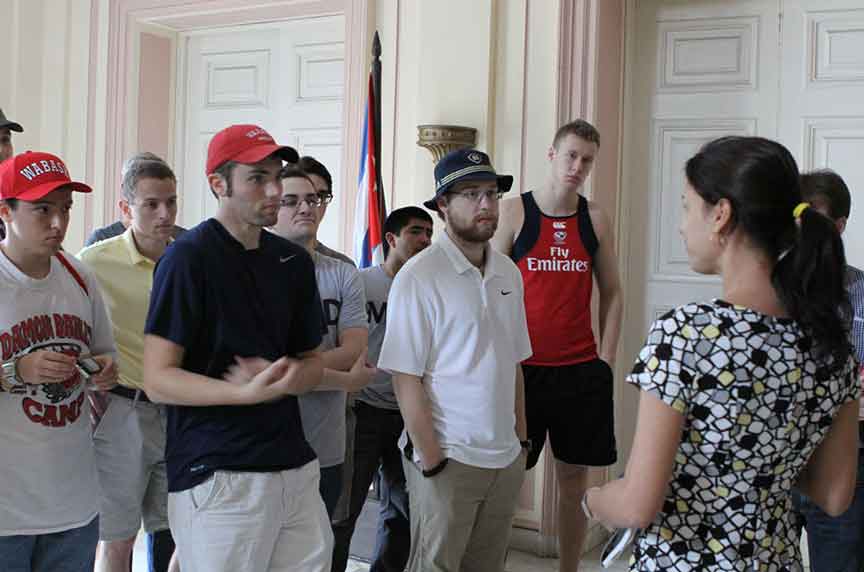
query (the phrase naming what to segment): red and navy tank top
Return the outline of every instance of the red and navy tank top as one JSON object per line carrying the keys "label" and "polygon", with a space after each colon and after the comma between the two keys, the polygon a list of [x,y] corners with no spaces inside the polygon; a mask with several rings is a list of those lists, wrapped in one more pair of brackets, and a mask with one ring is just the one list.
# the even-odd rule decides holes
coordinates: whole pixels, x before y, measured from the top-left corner
{"label": "red and navy tank top", "polygon": [[531,365],[554,366],[578,363],[598,358],[591,322],[591,301],[593,285],[593,260],[598,247],[598,241],[589,216],[588,201],[580,196],[576,214],[559,217],[547,216],[541,212],[531,192],[521,194],[524,212],[524,224],[512,247],[511,257],[523,276],[529,335],[534,353],[525,363]]}

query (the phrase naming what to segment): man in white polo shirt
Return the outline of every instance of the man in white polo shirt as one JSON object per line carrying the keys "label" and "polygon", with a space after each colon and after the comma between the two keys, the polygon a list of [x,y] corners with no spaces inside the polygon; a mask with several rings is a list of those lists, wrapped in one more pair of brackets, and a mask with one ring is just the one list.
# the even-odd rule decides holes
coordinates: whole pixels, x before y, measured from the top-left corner
{"label": "man in white polo shirt", "polygon": [[448,153],[435,167],[436,194],[423,205],[437,212],[447,225],[441,239],[406,263],[393,282],[388,301],[387,328],[378,366],[393,373],[393,384],[407,430],[400,440],[410,501],[411,543],[410,572],[457,572],[469,564],[472,571],[503,572],[513,513],[524,476],[526,439],[523,378],[520,363],[533,353],[528,339],[521,275],[514,264],[487,244],[497,228],[499,197],[512,186],[512,176],[497,176],[486,154],[469,148]]}

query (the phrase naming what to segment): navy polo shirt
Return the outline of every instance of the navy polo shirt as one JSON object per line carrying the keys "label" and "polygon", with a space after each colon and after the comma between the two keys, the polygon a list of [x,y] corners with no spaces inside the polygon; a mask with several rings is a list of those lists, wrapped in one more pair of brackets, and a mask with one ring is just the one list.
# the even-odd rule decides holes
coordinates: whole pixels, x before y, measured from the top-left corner
{"label": "navy polo shirt", "polygon": [[[166,251],[156,266],[145,332],[171,341],[185,348],[182,369],[220,380],[236,356],[261,357],[272,360],[315,349],[321,343],[323,318],[312,259],[304,249],[269,232],[262,232],[259,248],[249,251],[215,219],[208,219],[179,237]],[[277,471],[300,467],[316,457],[304,436],[296,396],[287,396],[279,401],[249,406],[168,406],[166,456],[169,492],[187,490],[203,481],[216,470]]]}

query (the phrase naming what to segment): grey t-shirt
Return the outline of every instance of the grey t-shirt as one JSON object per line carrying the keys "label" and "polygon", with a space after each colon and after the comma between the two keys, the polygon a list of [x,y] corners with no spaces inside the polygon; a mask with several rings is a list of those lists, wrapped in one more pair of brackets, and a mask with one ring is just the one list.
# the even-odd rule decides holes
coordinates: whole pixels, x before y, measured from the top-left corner
{"label": "grey t-shirt", "polygon": [[[384,270],[382,265],[361,269],[360,274],[363,280],[366,296],[366,309],[369,332],[368,353],[368,361],[372,364],[377,364],[384,338],[386,326],[387,299],[393,280]],[[359,392],[356,399],[374,407],[392,410],[398,410],[398,405],[392,385],[392,375],[388,372],[379,370],[369,385]]]}
{"label": "grey t-shirt", "polygon": [[[327,327],[321,349],[325,351],[339,346],[339,334],[349,328],[366,327],[365,298],[362,281],[356,268],[339,260],[321,255],[317,252],[313,255],[317,281]],[[330,467],[344,463],[346,431],[346,391],[314,391],[298,397],[304,432],[309,443],[318,456],[321,467]]]}
{"label": "grey t-shirt", "polygon": [[335,258],[356,267],[356,265],[352,259],[342,253],[328,247],[320,242],[316,242],[314,249],[317,252],[323,255],[331,258]]}

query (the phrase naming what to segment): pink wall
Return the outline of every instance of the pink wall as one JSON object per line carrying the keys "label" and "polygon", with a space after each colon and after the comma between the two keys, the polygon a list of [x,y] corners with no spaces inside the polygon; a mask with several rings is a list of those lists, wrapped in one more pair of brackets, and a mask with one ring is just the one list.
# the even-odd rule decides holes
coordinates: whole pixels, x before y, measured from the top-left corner
{"label": "pink wall", "polygon": [[171,99],[172,43],[169,38],[143,32],[140,37],[140,58],[138,100],[138,151],[148,151],[156,154],[171,163],[172,159],[170,155],[172,134],[171,115]]}

